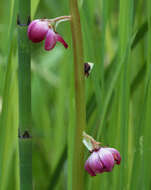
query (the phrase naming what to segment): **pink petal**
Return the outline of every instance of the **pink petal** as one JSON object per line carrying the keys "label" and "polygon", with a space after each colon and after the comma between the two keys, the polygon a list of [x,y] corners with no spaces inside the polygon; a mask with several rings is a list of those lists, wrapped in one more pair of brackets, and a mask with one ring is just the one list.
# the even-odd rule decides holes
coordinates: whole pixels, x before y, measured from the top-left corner
{"label": "pink petal", "polygon": [[116,164],[120,164],[121,160],[121,158],[120,154],[116,149],[112,148],[105,148],[111,152],[113,156],[115,161],[116,161]]}
{"label": "pink petal", "polygon": [[50,50],[54,48],[56,44],[56,40],[55,35],[56,35],[52,29],[49,29],[46,35],[45,46],[45,50],[49,51]]}
{"label": "pink petal", "polygon": [[85,164],[85,170],[92,176],[96,176],[96,175],[90,167],[89,165],[89,161],[87,160]]}
{"label": "pink petal", "polygon": [[56,41],[62,42],[61,43],[65,46],[63,47],[68,48],[68,45],[60,35],[56,33],[56,37],[55,35]]}
{"label": "pink petal", "polygon": [[39,23],[39,19],[33,21],[29,24],[27,33],[30,40],[32,40],[32,35],[31,32],[32,34],[32,29],[35,25],[38,21]]}
{"label": "pink petal", "polygon": [[42,21],[38,19],[33,21],[32,21],[28,27],[28,36],[31,41],[36,43],[41,41],[44,40],[45,37],[47,32],[48,32],[49,28],[48,26],[48,22],[46,21]]}
{"label": "pink petal", "polygon": [[88,158],[90,168],[92,169],[95,174],[98,173],[102,173],[103,171],[103,166],[100,159],[98,152],[99,151],[94,151],[89,158],[89,160]]}
{"label": "pink petal", "polygon": [[103,165],[104,169],[104,171],[108,172],[111,171],[114,166],[114,158],[111,152],[107,150],[105,149],[107,148],[100,148],[98,152],[99,154],[99,156]]}

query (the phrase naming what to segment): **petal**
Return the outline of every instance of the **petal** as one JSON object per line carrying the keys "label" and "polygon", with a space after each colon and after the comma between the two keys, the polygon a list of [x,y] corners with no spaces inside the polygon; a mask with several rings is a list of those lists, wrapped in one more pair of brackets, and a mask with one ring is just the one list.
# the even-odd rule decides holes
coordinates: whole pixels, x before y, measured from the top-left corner
{"label": "petal", "polygon": [[87,160],[85,164],[85,170],[92,176],[96,176],[96,175],[90,167],[89,164],[89,160]]}
{"label": "petal", "polygon": [[48,23],[47,21],[42,21],[37,19],[37,20],[32,21],[28,28],[28,36],[31,41],[36,43],[41,41],[44,40],[45,37],[47,32],[48,32],[49,28]]}
{"label": "petal", "polygon": [[60,42],[65,46],[63,47],[68,48],[68,45],[60,35],[56,33],[55,38],[57,39],[55,40]]}
{"label": "petal", "polygon": [[56,40],[55,35],[56,35],[52,29],[49,29],[46,35],[45,46],[45,50],[49,51],[50,50],[54,48],[56,44]]}
{"label": "petal", "polygon": [[106,148],[107,150],[111,152],[113,156],[115,161],[116,161],[116,164],[120,164],[121,160],[121,158],[120,154],[116,149],[112,148]]}
{"label": "petal", "polygon": [[95,174],[98,173],[102,173],[103,171],[103,166],[99,156],[98,151],[94,151],[89,158],[89,160],[88,158],[90,168],[92,169]]}
{"label": "petal", "polygon": [[111,152],[107,150],[105,149],[107,148],[100,148],[98,152],[99,154],[99,156],[103,165],[104,169],[104,171],[108,172],[111,171],[114,166],[114,158]]}
{"label": "petal", "polygon": [[29,24],[27,33],[30,40],[32,40],[32,34],[31,33],[33,28],[38,21],[39,23],[39,19],[37,19],[33,21]]}

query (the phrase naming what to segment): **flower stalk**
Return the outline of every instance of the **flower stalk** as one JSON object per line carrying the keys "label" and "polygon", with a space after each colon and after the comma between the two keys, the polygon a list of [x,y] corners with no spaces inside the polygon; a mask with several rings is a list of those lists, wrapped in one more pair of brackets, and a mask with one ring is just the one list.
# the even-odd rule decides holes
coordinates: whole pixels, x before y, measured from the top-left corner
{"label": "flower stalk", "polygon": [[56,29],[58,25],[62,22],[69,21],[71,21],[71,16],[69,15],[67,16],[62,16],[51,19],[44,19],[46,20],[50,23],[54,23],[55,29]]}
{"label": "flower stalk", "polygon": [[83,178],[84,176],[84,171],[82,166],[84,166],[84,147],[82,143],[82,134],[85,128],[86,115],[85,108],[85,97],[84,93],[85,89],[84,84],[84,65],[83,67],[84,61],[83,51],[82,36],[80,18],[77,2],[77,0],[70,0],[70,6],[71,18],[71,23],[72,39],[73,43],[74,63],[74,72],[75,90],[75,94],[76,114],[76,124],[74,132],[73,158],[72,165],[72,190],[83,190],[84,188]]}
{"label": "flower stalk", "polygon": [[27,32],[28,24],[30,16],[30,0],[26,1],[22,0],[20,0],[19,3],[18,25],[18,64],[19,62],[18,69],[19,93],[19,147],[20,169],[20,190],[32,190],[32,143],[31,136],[32,138],[31,129],[31,86],[30,55],[30,46],[29,41],[27,36]]}

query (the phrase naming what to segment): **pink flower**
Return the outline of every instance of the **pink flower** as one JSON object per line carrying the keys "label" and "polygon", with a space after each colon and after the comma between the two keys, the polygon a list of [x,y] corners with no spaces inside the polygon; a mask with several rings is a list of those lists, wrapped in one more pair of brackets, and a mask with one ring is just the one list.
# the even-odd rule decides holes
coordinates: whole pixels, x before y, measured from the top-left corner
{"label": "pink flower", "polygon": [[66,48],[68,47],[67,43],[64,40],[59,34],[54,31],[51,25],[52,24],[49,24],[48,20],[42,19],[43,20],[38,19],[33,21],[32,21],[29,26],[28,29],[28,36],[31,41],[35,43],[41,42],[41,41],[45,39],[45,50],[49,50],[48,51],[54,48],[56,44],[57,41],[61,42],[64,46]]}
{"label": "pink flower", "polygon": [[33,21],[32,21],[28,27],[28,36],[31,41],[35,43],[40,42],[43,40],[44,40],[45,37],[49,29],[48,22],[46,21],[42,21],[38,19]]}
{"label": "pink flower", "polygon": [[112,148],[102,148],[102,147],[97,150],[94,150],[86,161],[85,166],[85,170],[92,176],[96,176],[97,173],[110,172],[114,166],[116,164],[120,164],[121,158],[120,154],[116,149]]}

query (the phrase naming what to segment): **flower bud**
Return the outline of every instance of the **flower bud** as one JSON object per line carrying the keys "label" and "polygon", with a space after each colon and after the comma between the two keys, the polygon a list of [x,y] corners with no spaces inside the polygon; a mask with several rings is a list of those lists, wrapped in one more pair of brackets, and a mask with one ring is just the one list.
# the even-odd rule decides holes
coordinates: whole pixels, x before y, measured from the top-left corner
{"label": "flower bud", "polygon": [[102,148],[102,147],[97,150],[94,150],[91,154],[87,160],[85,164],[85,170],[92,176],[96,176],[97,173],[109,172],[111,171],[115,164],[120,164],[121,158],[120,154],[116,149],[112,148]]}
{"label": "flower bud", "polygon": [[44,40],[45,37],[49,29],[48,22],[44,20],[40,20],[38,19],[33,21],[32,21],[29,26],[28,29],[28,36],[31,41],[35,43],[40,42],[43,40]]}

